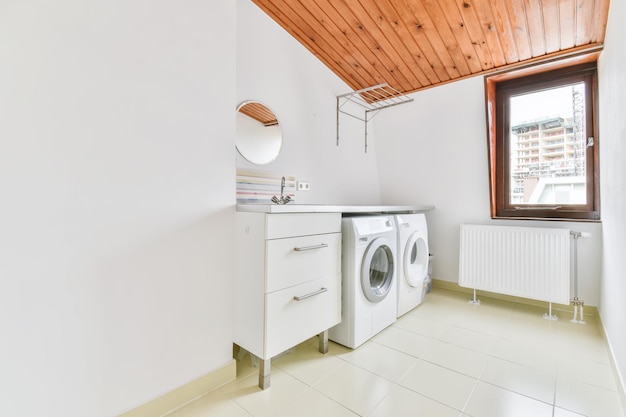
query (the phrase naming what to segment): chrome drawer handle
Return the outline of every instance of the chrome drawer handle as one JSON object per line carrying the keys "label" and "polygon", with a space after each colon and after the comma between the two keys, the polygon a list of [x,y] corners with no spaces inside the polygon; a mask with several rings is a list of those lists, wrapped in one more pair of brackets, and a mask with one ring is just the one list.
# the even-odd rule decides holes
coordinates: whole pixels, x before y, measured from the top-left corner
{"label": "chrome drawer handle", "polygon": [[310,246],[298,247],[294,247],[294,251],[304,251],[317,249],[326,248],[328,247],[328,244],[322,243],[322,244]]}
{"label": "chrome drawer handle", "polygon": [[323,287],[318,290],[308,294],[300,296],[295,296],[292,298],[296,301],[300,301],[314,296],[328,291],[328,289],[324,287]]}

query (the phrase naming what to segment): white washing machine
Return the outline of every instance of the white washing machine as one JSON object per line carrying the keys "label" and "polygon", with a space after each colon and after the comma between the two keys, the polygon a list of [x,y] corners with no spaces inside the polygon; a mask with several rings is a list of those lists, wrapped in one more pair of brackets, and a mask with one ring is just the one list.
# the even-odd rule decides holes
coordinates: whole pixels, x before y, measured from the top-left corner
{"label": "white washing machine", "polygon": [[361,216],[357,217],[343,217],[342,222],[342,322],[329,330],[329,339],[354,349],[393,323],[397,317],[396,251],[397,243],[395,224],[393,216]]}
{"label": "white washing machine", "polygon": [[419,305],[423,300],[425,292],[424,284],[428,273],[429,253],[427,225],[426,219],[423,213],[415,214],[402,214],[395,215],[395,222],[397,230],[398,265],[397,304],[397,317],[400,317]]}

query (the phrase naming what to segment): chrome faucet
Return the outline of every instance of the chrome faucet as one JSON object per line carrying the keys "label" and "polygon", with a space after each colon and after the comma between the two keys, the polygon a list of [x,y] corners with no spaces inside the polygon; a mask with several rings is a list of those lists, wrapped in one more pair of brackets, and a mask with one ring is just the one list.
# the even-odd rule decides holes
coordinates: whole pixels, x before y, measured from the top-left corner
{"label": "chrome faucet", "polygon": [[271,201],[277,204],[287,204],[290,200],[291,202],[291,198],[290,196],[286,196],[284,195],[285,181],[285,177],[283,176],[281,180],[281,185],[280,198],[276,197],[278,196],[272,196]]}

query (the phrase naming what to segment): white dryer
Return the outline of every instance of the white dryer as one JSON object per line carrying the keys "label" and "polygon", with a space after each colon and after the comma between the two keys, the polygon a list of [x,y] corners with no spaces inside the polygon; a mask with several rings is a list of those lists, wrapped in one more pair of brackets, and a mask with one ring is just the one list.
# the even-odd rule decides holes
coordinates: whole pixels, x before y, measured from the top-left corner
{"label": "white dryer", "polygon": [[342,322],[329,330],[329,339],[351,348],[356,348],[388,326],[395,322],[397,309],[396,258],[397,237],[393,216],[361,216],[357,217],[343,217],[342,222]]}
{"label": "white dryer", "polygon": [[419,305],[423,300],[425,292],[424,284],[428,271],[429,253],[427,223],[424,213],[415,214],[400,214],[394,216],[397,230],[398,266],[397,305],[398,303],[397,317],[400,317]]}

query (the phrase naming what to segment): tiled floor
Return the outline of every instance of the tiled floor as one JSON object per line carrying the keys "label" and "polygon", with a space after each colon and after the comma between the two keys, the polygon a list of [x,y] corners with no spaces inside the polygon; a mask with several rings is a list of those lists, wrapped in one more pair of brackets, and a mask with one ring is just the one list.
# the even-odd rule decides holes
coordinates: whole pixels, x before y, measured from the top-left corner
{"label": "tiled floor", "polygon": [[624,417],[605,344],[595,317],[587,317],[587,325],[570,323],[571,317],[561,314],[560,321],[548,321],[541,317],[546,310],[525,305],[485,298],[480,306],[467,304],[467,295],[436,288],[422,304],[356,350],[331,343],[329,354],[323,355],[317,351],[317,338],[313,338],[275,359],[272,364],[271,387],[263,392],[257,386],[258,372],[247,355],[238,364],[238,376],[235,381],[172,414],[171,417],[270,417],[357,416],[380,417],[422,416],[429,417]]}

